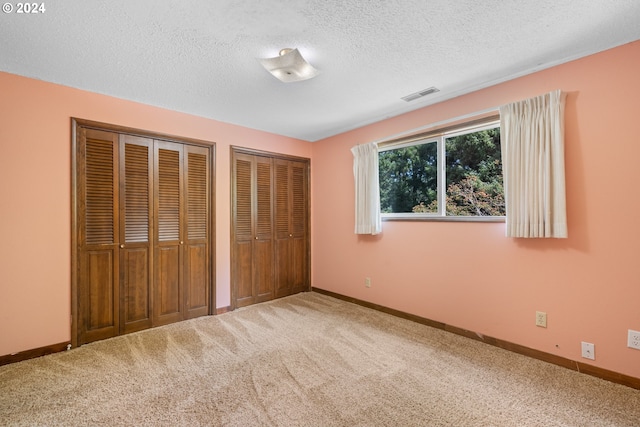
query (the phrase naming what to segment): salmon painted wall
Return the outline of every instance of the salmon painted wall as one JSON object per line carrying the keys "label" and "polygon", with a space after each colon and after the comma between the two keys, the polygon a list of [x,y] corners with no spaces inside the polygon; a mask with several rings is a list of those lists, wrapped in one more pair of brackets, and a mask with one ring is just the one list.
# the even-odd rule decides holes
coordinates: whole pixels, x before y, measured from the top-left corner
{"label": "salmon painted wall", "polygon": [[[314,286],[392,308],[574,360],[579,360],[640,379],[640,351],[626,347],[628,329],[640,330],[640,234],[637,172],[640,155],[640,40],[636,42],[532,74],[315,143],[313,147],[312,196],[313,201],[312,246]],[[354,236],[354,199],[351,147],[411,129],[543,94],[556,88],[568,93],[565,122],[565,158],[569,239],[558,240],[505,238],[505,223],[413,222],[386,221],[380,236]],[[595,343],[596,361],[581,359],[580,341]],[[547,311],[548,328],[535,327],[535,311]],[[365,276],[372,279],[371,289],[364,288]]]}
{"label": "salmon painted wall", "polygon": [[0,219],[0,234],[4,243],[0,246],[0,356],[70,340],[70,233],[71,117],[79,118],[185,137],[216,142],[216,306],[222,307],[230,305],[230,144],[310,158],[312,147],[310,143],[97,94],[0,72]]}

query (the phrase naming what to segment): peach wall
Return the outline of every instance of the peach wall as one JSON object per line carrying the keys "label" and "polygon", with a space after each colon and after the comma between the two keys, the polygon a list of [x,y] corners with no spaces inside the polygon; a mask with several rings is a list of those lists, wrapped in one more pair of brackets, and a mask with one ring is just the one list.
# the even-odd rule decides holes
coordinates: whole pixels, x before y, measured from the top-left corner
{"label": "peach wall", "polygon": [[310,158],[312,148],[310,143],[97,94],[0,72],[0,219],[0,235],[4,241],[0,248],[0,356],[70,340],[70,197],[71,117],[75,117],[129,127],[216,142],[216,305],[221,307],[230,305],[229,273],[230,269],[230,195],[229,146],[237,145]]}
{"label": "peach wall", "polygon": [[[318,142],[313,144],[312,197],[314,203],[312,228],[313,286],[403,311],[574,360],[581,360],[599,367],[640,378],[640,351],[626,348],[627,329],[640,330],[640,236],[637,174],[640,145],[638,122],[640,118],[640,41],[523,77]],[[569,239],[557,240],[505,238],[504,223],[384,222],[381,236],[354,236],[354,199],[353,183],[351,146],[380,139],[389,135],[545,93],[556,88],[569,93],[566,108],[566,174]],[[580,341],[594,342],[596,358],[593,362],[580,358]],[[535,310],[548,312],[548,326],[545,330],[534,325]],[[364,277],[372,277],[372,288],[364,288]]]}

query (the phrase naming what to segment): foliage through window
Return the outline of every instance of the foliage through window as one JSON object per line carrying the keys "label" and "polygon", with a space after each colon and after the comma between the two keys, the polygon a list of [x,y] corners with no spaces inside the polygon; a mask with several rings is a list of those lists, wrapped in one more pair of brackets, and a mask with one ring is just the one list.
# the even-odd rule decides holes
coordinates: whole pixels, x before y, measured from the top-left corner
{"label": "foliage through window", "polygon": [[498,123],[493,123],[482,128],[441,134],[414,141],[379,147],[379,170],[381,210],[385,217],[500,217],[505,215],[500,144],[500,128]]}

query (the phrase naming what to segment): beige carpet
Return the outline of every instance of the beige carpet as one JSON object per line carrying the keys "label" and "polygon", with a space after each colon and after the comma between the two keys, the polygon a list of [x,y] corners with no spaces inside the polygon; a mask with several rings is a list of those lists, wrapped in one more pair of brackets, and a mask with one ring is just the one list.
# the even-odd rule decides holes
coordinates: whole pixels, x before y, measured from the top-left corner
{"label": "beige carpet", "polygon": [[0,367],[0,424],[12,426],[114,426],[511,426],[640,426],[640,391],[624,387],[428,327],[315,293],[305,293],[212,317],[201,318],[87,345],[67,352]]}

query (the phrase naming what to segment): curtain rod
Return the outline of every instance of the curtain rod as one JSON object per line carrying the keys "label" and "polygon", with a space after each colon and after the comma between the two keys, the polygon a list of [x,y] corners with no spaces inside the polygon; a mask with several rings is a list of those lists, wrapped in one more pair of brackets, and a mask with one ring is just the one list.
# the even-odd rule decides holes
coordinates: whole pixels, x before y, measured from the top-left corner
{"label": "curtain rod", "polygon": [[447,124],[456,122],[491,113],[499,113],[499,106],[490,108],[449,119],[444,120],[420,127],[405,131],[392,135],[374,141],[372,142],[377,144],[390,142],[402,139],[403,138],[412,137],[416,136],[419,132],[442,127]]}

